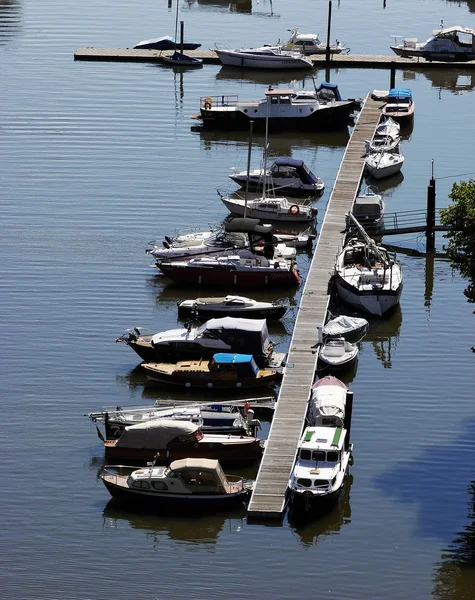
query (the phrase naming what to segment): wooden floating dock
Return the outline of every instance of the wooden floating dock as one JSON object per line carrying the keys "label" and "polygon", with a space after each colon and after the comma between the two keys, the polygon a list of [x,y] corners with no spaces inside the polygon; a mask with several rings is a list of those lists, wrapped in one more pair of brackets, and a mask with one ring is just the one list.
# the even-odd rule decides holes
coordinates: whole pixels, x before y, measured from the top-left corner
{"label": "wooden floating dock", "polygon": [[[404,58],[393,55],[362,55],[341,54],[332,56],[328,66],[332,68],[392,68],[407,69],[450,68],[475,69],[475,61],[453,62],[430,61],[420,58]],[[148,62],[159,63],[163,62],[163,57],[170,56],[175,52],[171,50],[164,51],[145,49],[129,49],[84,47],[77,49],[74,54],[74,60],[105,61]],[[214,50],[198,49],[196,50],[186,50],[186,54],[192,57],[202,59],[204,64],[221,64],[218,56]],[[316,67],[326,68],[326,55],[311,55],[309,57]],[[247,70],[251,72],[252,68]]]}
{"label": "wooden floating dock", "polygon": [[248,510],[248,519],[281,519],[285,510],[288,482],[294,463],[299,439],[301,435],[312,385],[315,379],[317,355],[312,353],[312,347],[317,341],[317,325],[324,324],[331,293],[330,279],[333,273],[336,257],[344,242],[345,214],[350,211],[360,186],[364,168],[364,141],[372,138],[380,119],[382,103],[367,96],[346,149],[328,205],[302,295],[291,342],[287,364],[267,442]]}

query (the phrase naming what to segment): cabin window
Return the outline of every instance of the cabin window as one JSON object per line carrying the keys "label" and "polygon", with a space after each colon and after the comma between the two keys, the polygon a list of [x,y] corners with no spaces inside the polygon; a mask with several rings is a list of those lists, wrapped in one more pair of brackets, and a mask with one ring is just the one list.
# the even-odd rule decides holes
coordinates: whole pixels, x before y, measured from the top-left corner
{"label": "cabin window", "polygon": [[132,485],[132,487],[142,489],[150,489],[150,486],[148,482],[146,481],[134,481]]}
{"label": "cabin window", "polygon": [[332,486],[335,486],[336,482],[336,475],[332,480]]}
{"label": "cabin window", "polygon": [[312,456],[313,460],[318,461],[325,461],[326,456],[324,451],[314,451],[312,454]]}
{"label": "cabin window", "polygon": [[168,490],[168,486],[163,482],[156,481],[152,482],[152,488],[158,491],[164,491]]}
{"label": "cabin window", "polygon": [[327,461],[330,462],[337,462],[339,458],[339,453],[336,451],[331,451],[327,452]]}
{"label": "cabin window", "polygon": [[311,480],[306,478],[299,478],[297,481],[298,484],[304,487],[310,487],[311,485]]}
{"label": "cabin window", "polygon": [[309,450],[302,449],[300,452],[300,458],[303,460],[310,460],[311,458],[311,451]]}
{"label": "cabin window", "polygon": [[323,417],[322,420],[322,425],[325,426],[336,426],[336,417]]}
{"label": "cabin window", "polygon": [[321,487],[327,488],[329,484],[328,480],[324,480],[316,479],[314,482],[314,487],[318,488]]}

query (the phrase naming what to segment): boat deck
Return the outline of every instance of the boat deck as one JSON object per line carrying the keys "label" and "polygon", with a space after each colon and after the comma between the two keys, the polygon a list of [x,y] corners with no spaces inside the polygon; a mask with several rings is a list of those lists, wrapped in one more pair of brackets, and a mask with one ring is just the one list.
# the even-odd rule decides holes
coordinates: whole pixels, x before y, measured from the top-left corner
{"label": "boat deck", "polygon": [[[393,55],[365,55],[341,54],[332,56],[329,64],[330,68],[389,68],[412,69],[445,68],[454,69],[458,68],[469,69],[475,69],[475,61],[431,61],[421,58],[404,58]],[[163,58],[171,56],[174,51],[170,50],[131,49],[86,47],[76,49],[74,56],[75,60],[121,61],[142,62],[164,62]],[[217,54],[213,49],[200,49],[194,50],[186,50],[185,52],[188,56],[201,59],[206,64],[221,64]],[[316,67],[324,68],[326,61],[325,55],[310,55],[309,57]]]}
{"label": "boat deck", "polygon": [[369,94],[364,103],[345,152],[328,205],[302,295],[291,342],[288,360],[274,416],[253,493],[248,508],[248,519],[281,519],[285,509],[288,481],[295,459],[298,442],[302,432],[311,386],[314,381],[318,355],[312,353],[312,347],[317,341],[317,326],[324,324],[331,292],[330,279],[333,273],[336,257],[344,241],[345,213],[349,212],[359,190],[364,167],[364,140],[372,138],[380,119],[382,102],[372,100]]}

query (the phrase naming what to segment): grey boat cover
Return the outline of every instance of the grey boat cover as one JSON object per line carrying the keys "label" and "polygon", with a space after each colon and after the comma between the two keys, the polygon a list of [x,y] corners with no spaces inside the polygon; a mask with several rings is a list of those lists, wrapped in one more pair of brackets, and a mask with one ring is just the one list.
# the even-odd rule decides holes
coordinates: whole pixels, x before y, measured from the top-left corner
{"label": "grey boat cover", "polygon": [[198,425],[185,421],[181,421],[162,419],[158,419],[126,427],[117,442],[115,447],[120,447],[150,449],[165,449],[168,443],[175,438],[179,436],[183,436],[188,437],[199,429]]}
{"label": "grey boat cover", "polygon": [[318,179],[308,168],[305,164],[303,160],[301,160],[283,157],[280,157],[275,160],[274,165],[281,167],[288,167],[295,168],[296,172],[302,183],[312,185],[318,183]]}
{"label": "grey boat cover", "polygon": [[336,419],[335,426],[343,426],[345,414],[347,386],[334,376],[326,376],[318,381],[313,387],[309,404],[307,419],[310,426],[318,426],[325,425],[324,420],[331,418]]}
{"label": "grey boat cover", "polygon": [[368,321],[366,319],[358,317],[352,317],[345,315],[341,315],[331,320],[323,327],[322,332],[324,336],[344,336],[356,331],[363,327],[368,325]]}

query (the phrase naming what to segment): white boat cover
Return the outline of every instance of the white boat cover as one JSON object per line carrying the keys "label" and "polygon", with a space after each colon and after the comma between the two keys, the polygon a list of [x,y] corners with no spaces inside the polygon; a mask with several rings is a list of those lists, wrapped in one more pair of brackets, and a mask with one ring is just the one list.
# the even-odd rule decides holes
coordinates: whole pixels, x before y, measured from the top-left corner
{"label": "white boat cover", "polygon": [[368,321],[366,319],[358,317],[352,317],[345,315],[341,315],[331,320],[323,327],[322,331],[323,335],[342,336],[358,330],[363,327],[368,325]]}
{"label": "white boat cover", "polygon": [[116,447],[140,448],[149,449],[160,449],[165,448],[170,441],[176,437],[181,436],[189,436],[199,429],[198,425],[185,421],[181,421],[162,419],[158,419],[126,427],[121,436],[116,443]]}
{"label": "white boat cover", "polygon": [[333,376],[326,376],[317,382],[313,387],[310,400],[307,418],[310,426],[316,426],[323,425],[323,418],[333,418],[337,421],[336,426],[343,426],[345,414],[347,387],[342,381]]}

